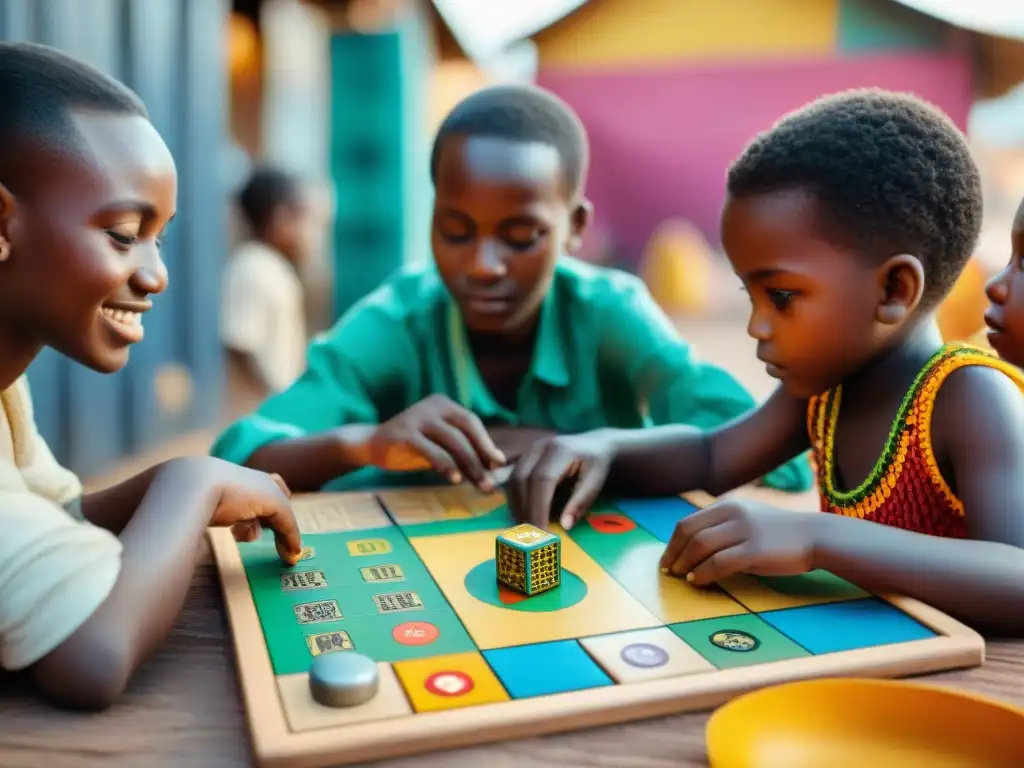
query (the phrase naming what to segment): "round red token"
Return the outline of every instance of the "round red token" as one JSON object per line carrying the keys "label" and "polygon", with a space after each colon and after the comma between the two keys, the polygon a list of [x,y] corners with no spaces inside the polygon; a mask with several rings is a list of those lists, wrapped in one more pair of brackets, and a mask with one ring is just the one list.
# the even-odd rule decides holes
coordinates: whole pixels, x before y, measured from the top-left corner
{"label": "round red token", "polygon": [[408,646],[420,646],[432,643],[439,637],[439,629],[431,623],[419,621],[411,621],[397,625],[392,632],[393,638],[397,643]]}
{"label": "round red token", "polygon": [[635,522],[624,515],[612,513],[595,514],[588,517],[587,520],[593,529],[599,532],[612,534],[628,532],[636,528]]}
{"label": "round red token", "polygon": [[425,689],[435,695],[450,697],[465,695],[473,689],[474,685],[472,678],[460,671],[451,670],[439,672],[429,676],[425,682]]}

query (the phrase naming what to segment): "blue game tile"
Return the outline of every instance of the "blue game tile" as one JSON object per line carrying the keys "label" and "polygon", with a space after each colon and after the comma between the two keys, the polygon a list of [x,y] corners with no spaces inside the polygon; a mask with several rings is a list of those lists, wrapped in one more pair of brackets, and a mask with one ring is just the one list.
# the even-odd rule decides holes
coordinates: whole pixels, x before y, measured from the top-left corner
{"label": "blue game tile", "polygon": [[875,598],[853,600],[797,607],[760,613],[762,619],[795,642],[814,654],[824,654],[919,640],[936,637],[934,632],[888,602]]}
{"label": "blue game tile", "polygon": [[516,699],[540,696],[612,685],[612,681],[575,640],[567,640],[484,651],[483,655],[512,698]]}
{"label": "blue game tile", "polygon": [[622,500],[614,500],[614,506],[662,542],[669,542],[678,521],[687,517],[698,511],[698,507],[679,497],[668,497],[666,498]]}

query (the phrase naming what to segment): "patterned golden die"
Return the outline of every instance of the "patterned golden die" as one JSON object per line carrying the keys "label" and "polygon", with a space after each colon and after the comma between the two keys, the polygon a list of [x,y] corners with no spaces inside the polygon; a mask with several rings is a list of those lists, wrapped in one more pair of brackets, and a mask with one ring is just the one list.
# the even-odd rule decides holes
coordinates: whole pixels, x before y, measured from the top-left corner
{"label": "patterned golden die", "polygon": [[530,596],[552,589],[560,584],[561,568],[561,542],[558,536],[529,524],[522,524],[499,534],[496,539],[496,564],[498,581],[512,589]]}

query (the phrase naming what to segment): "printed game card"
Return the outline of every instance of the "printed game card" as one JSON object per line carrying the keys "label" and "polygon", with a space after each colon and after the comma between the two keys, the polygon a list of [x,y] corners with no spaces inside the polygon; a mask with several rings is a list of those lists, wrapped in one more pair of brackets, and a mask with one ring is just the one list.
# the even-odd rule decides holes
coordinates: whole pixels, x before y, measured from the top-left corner
{"label": "printed game card", "polygon": [[318,570],[313,570],[309,571],[297,571],[280,573],[281,586],[284,591],[290,591],[314,589],[320,589],[328,586],[327,580],[323,572]]}
{"label": "printed game card", "polygon": [[354,646],[349,634],[345,631],[335,631],[306,636],[306,643],[309,650],[314,657],[325,653],[344,650],[353,650]]}
{"label": "printed game card", "polygon": [[366,567],[361,568],[360,572],[365,582],[390,582],[405,581],[405,576],[403,570],[399,565],[392,564]]}
{"label": "printed game card", "polygon": [[343,619],[343,615],[336,600],[323,600],[295,605],[293,609],[296,618],[300,624],[308,624],[335,621]]}
{"label": "printed game card", "polygon": [[378,607],[378,613],[382,614],[389,613],[419,610],[423,610],[423,603],[419,596],[415,592],[407,591],[401,592],[389,593],[374,595],[373,600]]}

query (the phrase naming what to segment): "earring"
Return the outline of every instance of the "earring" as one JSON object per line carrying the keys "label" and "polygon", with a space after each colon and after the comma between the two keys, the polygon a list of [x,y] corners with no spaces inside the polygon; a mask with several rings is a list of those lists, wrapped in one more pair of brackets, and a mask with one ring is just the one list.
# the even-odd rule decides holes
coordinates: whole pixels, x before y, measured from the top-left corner
{"label": "earring", "polygon": [[0,261],[5,261],[9,258],[10,252],[10,247],[9,243],[4,241],[0,241]]}

